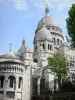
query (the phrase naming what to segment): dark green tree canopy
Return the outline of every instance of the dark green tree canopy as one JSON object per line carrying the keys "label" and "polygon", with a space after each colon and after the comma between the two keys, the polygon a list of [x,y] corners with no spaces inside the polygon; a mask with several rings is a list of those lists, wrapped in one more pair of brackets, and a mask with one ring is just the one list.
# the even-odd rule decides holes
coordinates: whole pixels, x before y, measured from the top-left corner
{"label": "dark green tree canopy", "polygon": [[50,68],[52,72],[56,73],[57,76],[60,76],[60,74],[63,78],[67,75],[68,71],[68,62],[66,58],[63,54],[57,53],[52,56],[54,57],[49,57],[48,60],[48,68]]}
{"label": "dark green tree canopy", "polygon": [[60,89],[62,82],[61,84],[62,80],[64,80],[68,74],[69,68],[68,62],[66,58],[63,54],[57,53],[52,56],[54,57],[49,57],[48,60],[48,64],[47,69],[48,67],[51,71],[55,73],[58,80],[58,83]]}
{"label": "dark green tree canopy", "polygon": [[66,81],[62,83],[61,90],[63,92],[75,92],[75,86],[71,81],[67,80]]}
{"label": "dark green tree canopy", "polygon": [[75,4],[72,4],[72,8],[71,6],[69,12],[68,10],[68,15],[69,15],[67,19],[66,18],[67,30],[68,34],[71,40],[72,45],[75,47]]}

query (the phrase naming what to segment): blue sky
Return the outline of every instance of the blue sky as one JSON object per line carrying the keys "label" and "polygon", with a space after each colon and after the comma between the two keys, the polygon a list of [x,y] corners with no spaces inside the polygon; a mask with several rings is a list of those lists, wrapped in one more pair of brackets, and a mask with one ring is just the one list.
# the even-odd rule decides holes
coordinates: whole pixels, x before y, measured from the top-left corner
{"label": "blue sky", "polygon": [[55,19],[56,19],[57,22],[60,28],[62,29],[64,37],[66,36],[67,32],[66,26],[66,22],[65,20],[68,16],[68,11],[72,3],[75,3],[75,0],[62,0],[64,1],[58,0],[0,0],[0,54],[3,53],[9,52],[9,43],[12,43],[12,51],[17,51],[21,46],[21,42],[23,38],[24,37],[26,44],[26,46],[29,45],[32,47],[33,47],[33,41],[34,35],[37,25],[41,18],[45,15],[45,11],[44,10],[46,6],[47,3],[50,9],[50,15]]}

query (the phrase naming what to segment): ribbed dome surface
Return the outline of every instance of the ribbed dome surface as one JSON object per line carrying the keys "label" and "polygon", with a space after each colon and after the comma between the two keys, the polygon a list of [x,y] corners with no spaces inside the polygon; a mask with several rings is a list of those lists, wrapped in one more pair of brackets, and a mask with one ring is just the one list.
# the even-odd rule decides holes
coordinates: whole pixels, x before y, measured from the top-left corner
{"label": "ribbed dome surface", "polygon": [[45,25],[48,26],[52,26],[59,27],[56,21],[57,20],[54,20],[51,16],[47,16],[47,15],[41,19],[37,26],[37,30],[38,29],[42,27],[42,21],[45,20]]}
{"label": "ribbed dome surface", "polygon": [[37,31],[36,35],[36,39],[41,38],[47,38],[52,39],[52,36],[48,29],[45,27],[43,27]]}
{"label": "ribbed dome surface", "polygon": [[26,52],[32,52],[32,48],[28,46],[26,48]]}
{"label": "ribbed dome surface", "polygon": [[13,52],[9,52],[9,53],[1,55],[0,54],[0,58],[9,59],[10,59],[22,60],[22,57],[18,54]]}

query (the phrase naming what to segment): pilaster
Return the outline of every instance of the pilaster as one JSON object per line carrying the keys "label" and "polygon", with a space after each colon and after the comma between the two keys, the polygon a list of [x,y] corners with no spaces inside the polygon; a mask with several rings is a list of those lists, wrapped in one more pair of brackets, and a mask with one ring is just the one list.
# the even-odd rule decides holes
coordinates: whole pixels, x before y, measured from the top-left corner
{"label": "pilaster", "polygon": [[40,95],[40,83],[41,77],[40,77],[37,82],[38,88],[38,95]]}
{"label": "pilaster", "polygon": [[16,81],[15,84],[16,82],[15,89],[15,100],[19,99],[17,97],[17,96],[18,84],[18,77],[16,77]]}

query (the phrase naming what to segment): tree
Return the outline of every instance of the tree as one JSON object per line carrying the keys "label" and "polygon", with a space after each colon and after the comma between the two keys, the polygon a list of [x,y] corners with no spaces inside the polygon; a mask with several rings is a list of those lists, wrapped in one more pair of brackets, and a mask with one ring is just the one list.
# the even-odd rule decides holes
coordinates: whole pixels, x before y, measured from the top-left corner
{"label": "tree", "polygon": [[68,15],[69,15],[67,19],[66,20],[67,28],[68,34],[71,40],[71,44],[75,47],[75,4],[72,4],[72,8],[71,6],[69,12],[68,10]]}
{"label": "tree", "polygon": [[54,57],[49,57],[48,60],[48,64],[47,68],[48,68],[53,72],[55,73],[58,80],[58,84],[60,90],[61,88],[62,82],[66,77],[68,74],[69,69],[68,66],[68,62],[66,58],[63,54],[57,53],[52,56]]}
{"label": "tree", "polygon": [[62,83],[61,90],[63,92],[75,92],[75,83],[74,85],[71,81],[67,80],[66,81]]}

